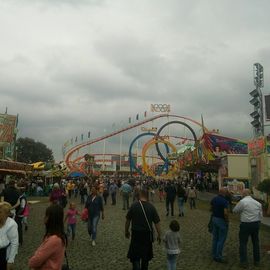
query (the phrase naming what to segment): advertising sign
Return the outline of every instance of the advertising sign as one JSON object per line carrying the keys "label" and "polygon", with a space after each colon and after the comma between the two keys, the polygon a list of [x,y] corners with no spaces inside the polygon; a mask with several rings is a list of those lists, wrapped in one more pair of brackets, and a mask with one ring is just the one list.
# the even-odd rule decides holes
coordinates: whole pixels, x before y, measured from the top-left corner
{"label": "advertising sign", "polygon": [[0,143],[9,143],[13,142],[14,136],[14,132],[16,127],[17,117],[17,116],[5,114],[0,114]]}
{"label": "advertising sign", "polygon": [[260,138],[256,138],[248,142],[248,148],[249,156],[252,157],[257,157],[257,156],[262,154],[265,153],[266,149],[266,141],[265,137],[258,137]]}

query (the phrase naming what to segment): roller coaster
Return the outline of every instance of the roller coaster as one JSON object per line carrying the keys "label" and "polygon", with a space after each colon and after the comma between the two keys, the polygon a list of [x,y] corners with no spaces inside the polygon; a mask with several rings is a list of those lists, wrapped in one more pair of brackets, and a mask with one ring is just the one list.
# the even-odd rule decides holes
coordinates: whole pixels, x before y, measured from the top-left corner
{"label": "roller coaster", "polygon": [[[112,132],[103,136],[98,137],[79,144],[69,149],[65,155],[65,161],[66,165],[70,171],[78,171],[85,172],[84,166],[88,161],[83,161],[85,154],[77,157],[72,157],[80,150],[89,146],[94,145],[107,139],[114,137],[141,126],[159,119],[166,118],[168,119],[166,123],[161,126],[157,133],[149,132],[138,134],[136,138],[131,143],[129,149],[130,172],[135,171],[141,174],[146,173],[149,175],[154,175],[154,171],[151,169],[155,164],[148,165],[147,160],[148,154],[150,146],[155,146],[158,155],[156,158],[156,163],[160,164],[163,160],[163,170],[168,171],[168,167],[176,167],[168,158],[168,153],[177,151],[176,146],[170,142],[170,138],[182,139],[184,145],[184,141],[191,141],[195,144],[198,136],[187,122],[194,124],[204,131],[209,131],[200,123],[190,118],[172,114],[160,114],[155,116],[144,119],[128,126]],[[137,140],[144,136],[151,136],[150,140],[145,145],[142,156],[142,168],[139,168],[134,159],[134,155],[132,152],[132,148]],[[162,131],[166,128],[173,124],[180,124],[190,132],[193,138],[188,138],[185,136],[181,136],[162,134]],[[110,154],[102,153],[104,154],[93,154],[96,155],[103,155],[103,161],[107,161],[109,160],[104,158]],[[165,150],[161,148],[161,144],[165,144]],[[173,121],[169,121],[170,117],[174,119]]]}

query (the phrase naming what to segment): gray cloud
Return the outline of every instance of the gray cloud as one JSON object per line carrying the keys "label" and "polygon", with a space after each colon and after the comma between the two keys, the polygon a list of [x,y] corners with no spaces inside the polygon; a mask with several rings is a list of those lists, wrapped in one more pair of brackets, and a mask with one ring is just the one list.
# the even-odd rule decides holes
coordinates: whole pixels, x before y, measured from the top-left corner
{"label": "gray cloud", "polygon": [[[171,103],[172,113],[193,118],[199,121],[202,113],[207,127],[220,129],[224,135],[248,140],[252,135],[249,113],[253,110],[249,102],[249,93],[253,88],[252,68],[255,62],[260,62],[265,68],[265,84],[264,93],[268,93],[269,83],[269,49],[270,35],[268,29],[270,4],[267,0],[260,1],[260,5],[251,0],[231,1],[166,1],[156,0],[131,2],[122,0],[110,1],[85,0],[29,1],[13,1],[1,2],[0,9],[0,93],[1,101],[0,112],[4,112],[7,105],[9,113],[20,115],[19,136],[28,136],[45,143],[53,149],[57,159],[61,159],[61,145],[67,140],[91,131],[94,138],[112,130],[112,124],[116,123],[118,128],[128,124],[128,117],[140,114],[149,109],[151,103]],[[138,131],[134,130],[126,133],[125,142],[126,146]],[[109,141],[116,146],[119,138],[114,138]],[[162,121],[153,124],[161,125]]]}

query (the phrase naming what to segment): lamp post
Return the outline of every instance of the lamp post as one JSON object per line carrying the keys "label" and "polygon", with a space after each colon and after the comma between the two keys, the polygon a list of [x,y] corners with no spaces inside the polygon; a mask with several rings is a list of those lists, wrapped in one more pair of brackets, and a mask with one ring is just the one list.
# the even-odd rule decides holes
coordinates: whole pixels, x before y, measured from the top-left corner
{"label": "lamp post", "polygon": [[264,111],[262,90],[261,90],[264,86],[263,66],[259,63],[255,63],[253,66],[253,77],[254,81],[255,89],[250,92],[251,97],[250,104],[254,105],[254,109],[250,116],[254,119],[250,122],[254,130],[254,137],[249,146],[249,162],[250,166],[251,186],[256,186],[260,181],[264,179],[266,172],[265,168],[267,168],[267,155],[265,154],[266,150],[266,145],[264,135]]}

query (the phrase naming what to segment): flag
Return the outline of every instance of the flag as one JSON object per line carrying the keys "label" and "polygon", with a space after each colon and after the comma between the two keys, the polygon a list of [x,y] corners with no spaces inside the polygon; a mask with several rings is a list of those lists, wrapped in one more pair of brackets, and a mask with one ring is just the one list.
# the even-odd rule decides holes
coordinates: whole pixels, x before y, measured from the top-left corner
{"label": "flag", "polygon": [[64,145],[64,148],[67,148],[70,144],[70,140],[68,140],[64,143],[63,147]]}
{"label": "flag", "polygon": [[129,123],[131,123],[131,117],[129,117]]}
{"label": "flag", "polygon": [[16,128],[18,126],[18,122],[19,114],[17,114],[16,121]]}
{"label": "flag", "polygon": [[144,116],[146,119],[147,115],[147,111],[144,112]]}
{"label": "flag", "polygon": [[90,136],[91,132],[89,130],[88,134],[88,138],[90,138]]}
{"label": "flag", "polygon": [[139,114],[136,115],[136,120],[139,120]]}
{"label": "flag", "polygon": [[83,134],[81,134],[81,139],[83,142]]}

